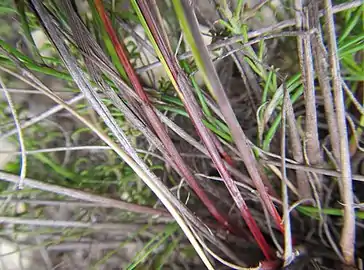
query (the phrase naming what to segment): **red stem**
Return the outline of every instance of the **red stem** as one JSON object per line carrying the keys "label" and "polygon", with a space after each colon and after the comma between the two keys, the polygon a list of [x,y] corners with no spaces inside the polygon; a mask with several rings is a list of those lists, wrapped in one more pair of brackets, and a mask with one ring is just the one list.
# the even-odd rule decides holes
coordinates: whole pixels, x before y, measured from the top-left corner
{"label": "red stem", "polygon": [[170,157],[166,157],[176,169],[186,180],[217,221],[234,234],[240,232],[230,224],[227,217],[218,211],[216,207],[204,191],[199,185],[180,155],[172,142],[166,132],[163,125],[160,121],[153,108],[148,97],[145,92],[134,69],[129,61],[126,51],[123,45],[119,40],[113,28],[110,20],[106,13],[101,0],[94,0],[95,5],[109,35],[119,59],[123,65],[133,87],[138,95],[143,100],[142,108],[151,125],[156,133],[163,143]]}
{"label": "red stem", "polygon": [[171,70],[173,76],[179,86],[184,105],[189,114],[198,134],[206,146],[216,167],[223,179],[231,195],[237,204],[243,218],[256,241],[266,258],[270,261],[273,257],[270,248],[256,223],[239,191],[235,185],[222,160],[220,154],[221,154],[216,143],[210,133],[203,124],[200,118],[202,114],[199,109],[193,95],[188,92],[188,81],[184,75],[183,71],[179,66],[175,57],[170,54],[170,51],[159,30],[148,6],[145,1],[139,1],[140,9],[141,9],[155,40],[159,47],[167,63]]}

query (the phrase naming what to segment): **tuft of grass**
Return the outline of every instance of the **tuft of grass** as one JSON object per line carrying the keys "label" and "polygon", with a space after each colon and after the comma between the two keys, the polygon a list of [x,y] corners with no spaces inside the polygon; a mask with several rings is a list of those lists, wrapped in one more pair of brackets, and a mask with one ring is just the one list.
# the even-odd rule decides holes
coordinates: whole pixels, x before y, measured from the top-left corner
{"label": "tuft of grass", "polygon": [[[6,76],[5,85],[11,84],[16,76],[66,109],[60,114],[52,113],[52,117],[24,128],[28,167],[26,177],[38,180],[38,187],[16,190],[10,182],[0,181],[1,208],[4,220],[10,224],[1,227],[2,233],[11,228],[10,236],[15,241],[18,234],[26,234],[26,250],[40,250],[44,261],[51,262],[49,250],[69,244],[92,243],[115,238],[118,245],[101,250],[89,263],[88,267],[109,267],[128,244],[143,242],[143,248],[124,265],[124,269],[156,269],[171,268],[183,261],[188,267],[198,254],[207,269],[215,269],[213,265],[223,264],[231,268],[245,269],[255,264],[275,269],[290,262],[286,255],[274,256],[290,245],[283,227],[291,221],[293,242],[312,248],[302,236],[312,232],[312,237],[320,243],[323,232],[329,241],[330,258],[335,257],[343,263],[353,263],[344,256],[345,247],[340,248],[335,245],[339,237],[330,234],[331,230],[339,231],[346,210],[336,203],[342,199],[332,191],[342,188],[339,178],[320,176],[313,172],[306,173],[296,170],[296,174],[285,174],[287,162],[311,166],[306,147],[304,110],[300,113],[307,88],[305,73],[286,74],[273,63],[267,62],[266,54],[271,53],[270,33],[259,29],[252,32],[249,25],[252,16],[260,16],[261,6],[249,7],[241,0],[234,7],[223,1],[216,9],[220,16],[215,23],[214,42],[226,42],[234,37],[238,40],[213,51],[199,40],[201,34],[187,0],[175,0],[162,3],[134,0],[127,12],[121,12],[122,1],[89,1],[83,14],[67,0],[59,6],[53,1],[18,1],[0,4],[0,15],[15,18],[21,28],[22,46],[11,43],[5,34],[0,40],[0,69]],[[345,94],[345,108],[348,121],[351,156],[360,155],[364,123],[363,104],[364,44],[363,23],[364,5],[359,3],[353,8],[345,8],[337,14],[338,56]],[[142,58],[138,41],[127,53],[122,42],[127,35],[120,22],[132,27],[141,24],[166,73],[153,90],[144,86],[137,73],[142,67],[134,65]],[[325,153],[321,167],[342,171],[336,158],[323,121],[320,115],[318,119],[320,151]],[[60,81],[75,94],[81,92],[85,95],[76,105],[65,106],[56,91],[51,91],[37,79]],[[241,80],[239,89],[229,89],[221,84],[217,66],[229,57],[234,61],[234,71],[229,77]],[[17,135],[4,136],[14,131],[13,119],[6,113],[7,103],[0,101],[0,135],[18,146]],[[42,55],[43,48],[36,48],[31,31],[40,29],[48,33],[54,55],[46,57]],[[283,42],[295,43],[290,37],[325,37],[324,32],[296,30],[275,35]],[[107,197],[122,204],[145,207],[145,213],[113,209],[101,202]],[[70,201],[64,193],[52,193],[41,189],[42,183],[72,190],[77,201]],[[15,152],[16,160],[4,166],[4,171],[15,177],[21,172],[20,152]],[[41,221],[55,220],[60,208],[67,213],[54,223],[60,227],[63,221],[75,221],[70,228],[60,229],[44,225]],[[314,82],[317,113],[321,113],[322,86],[316,76]],[[285,209],[296,209],[300,215],[288,214],[288,220],[281,221],[279,211],[283,200]],[[99,227],[111,225],[129,225],[130,232],[113,232]],[[272,165],[264,167],[258,162],[262,159],[281,160],[282,171]],[[228,230],[248,252],[248,257],[223,233]],[[240,94],[244,88],[248,96],[235,105],[228,93]],[[19,104],[16,108],[22,124],[27,122],[27,108]],[[309,198],[301,196],[300,175],[309,185]],[[84,204],[85,194],[102,196],[92,205]],[[200,182],[196,174],[221,180],[226,186],[209,181]],[[63,130],[64,115],[73,122],[71,130]],[[251,119],[248,123],[238,111],[240,105]],[[190,46],[177,46],[176,42],[182,36]],[[299,147],[293,148],[292,133],[297,135]],[[197,84],[197,74],[203,74],[205,85]],[[171,219],[160,206],[162,201],[175,220]],[[356,220],[363,219],[363,211],[355,210]],[[285,234],[285,240],[274,238],[279,230]],[[280,149],[281,138],[289,140],[284,149]],[[166,223],[159,217],[147,215],[156,212],[167,219]],[[312,228],[302,228],[297,223],[314,224]],[[166,18],[169,28],[164,22],[164,14],[172,14],[173,18]],[[191,58],[178,59],[189,50]],[[257,32],[259,41],[249,46]],[[279,194],[282,186],[291,192]],[[271,214],[272,221],[263,216],[263,212]],[[301,148],[300,161],[294,154]],[[282,127],[282,118],[286,121],[288,128]],[[244,124],[254,127],[248,131]],[[10,95],[21,95],[16,90]],[[257,250],[258,245],[265,257]]]}

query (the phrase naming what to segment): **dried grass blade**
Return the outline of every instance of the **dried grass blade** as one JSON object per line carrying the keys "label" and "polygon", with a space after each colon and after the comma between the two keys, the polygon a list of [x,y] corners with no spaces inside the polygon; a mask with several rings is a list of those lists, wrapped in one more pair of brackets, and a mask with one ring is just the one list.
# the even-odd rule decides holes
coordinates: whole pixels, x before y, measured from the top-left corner
{"label": "dried grass blade", "polygon": [[20,21],[23,32],[26,42],[26,43],[36,60],[43,61],[42,57],[36,45],[30,30],[28,19],[25,13],[26,4],[24,0],[14,0],[14,4],[18,12],[20,17]]}
{"label": "dried grass blade", "polygon": [[246,137],[237,119],[220,81],[216,71],[210,58],[206,47],[203,42],[202,37],[198,29],[198,23],[192,7],[187,0],[174,0],[173,2],[177,13],[181,14],[181,18],[180,22],[193,53],[197,64],[203,75],[205,83],[210,90],[216,96],[219,107],[231,131],[236,145],[248,171],[259,193],[264,205],[266,206],[269,212],[273,217],[278,227],[283,230],[280,216],[277,211],[267,192],[258,169],[258,165],[255,159]]}
{"label": "dried grass blade", "polygon": [[336,114],[334,108],[334,104],[327,69],[328,65],[327,60],[327,53],[324,46],[323,42],[322,33],[319,22],[319,17],[318,2],[311,1],[309,5],[308,16],[310,23],[310,28],[317,29],[317,33],[312,37],[311,42],[312,43],[314,63],[320,87],[324,100],[325,113],[327,120],[330,136],[331,145],[336,162],[340,162],[340,151],[339,146],[337,143],[339,140],[338,134],[339,136],[338,129],[336,119]]}
{"label": "dried grass blade", "polygon": [[230,193],[237,205],[246,223],[267,259],[271,259],[272,255],[270,249],[239,191],[227,170],[212,137],[212,135],[202,123],[202,113],[201,109],[198,105],[191,88],[190,82],[186,77],[183,71],[179,66],[175,57],[168,46],[165,38],[158,29],[158,26],[154,17],[149,8],[147,1],[139,0],[141,1],[133,1],[134,6],[139,14],[143,24],[149,29],[149,37],[161,61],[164,65],[176,90],[180,96],[186,109],[190,116],[200,137],[203,141],[216,167],[223,179]]}
{"label": "dried grass blade", "polygon": [[[305,105],[306,110],[305,117],[305,132],[306,150],[309,163],[313,165],[320,165],[323,160],[320,149],[317,122],[317,117],[315,93],[314,76],[314,71],[312,59],[311,42],[310,36],[308,34],[303,36],[297,36],[297,40],[299,56],[300,66],[302,75],[301,79],[304,87]],[[295,0],[296,16],[296,26],[298,31],[304,30],[309,31],[308,16],[307,12],[303,12],[303,4],[301,0]]]}
{"label": "dried grass blade", "polygon": [[340,152],[341,179],[342,197],[344,208],[343,228],[342,228],[340,245],[343,253],[345,262],[350,265],[355,265],[355,229],[355,220],[354,201],[352,181],[350,155],[345,113],[345,106],[344,99],[338,54],[334,20],[333,17],[333,9],[331,0],[324,0],[326,14],[325,15],[328,38],[328,48],[330,64],[330,69],[333,82],[333,88],[335,107],[337,115],[337,121],[339,134]]}
{"label": "dried grass blade", "polygon": [[[292,103],[289,97],[289,93],[287,92],[285,100],[286,106],[286,113],[287,120],[289,131],[290,145],[292,149],[292,153],[294,160],[300,164],[304,163],[303,151],[301,141],[300,135],[298,130],[293,108]],[[296,169],[297,184],[299,193],[301,199],[305,199],[312,198],[312,195],[310,185],[306,173]]]}
{"label": "dried grass blade", "polygon": [[[2,70],[22,80],[28,84],[38,89],[57,103],[61,105],[73,115],[77,119],[87,126],[119,155],[151,189],[166,207],[176,221],[179,225],[208,269],[214,269],[201,247],[183,216],[187,216],[190,221],[196,220],[192,214],[181,204],[165,186],[146,166],[142,160],[138,158],[136,161],[131,157],[109,137],[101,131],[97,129],[94,125],[72,109],[70,106],[65,103],[57,96],[35,76],[15,57],[0,46],[2,52],[4,52],[16,65],[21,71],[23,75],[31,80],[31,81],[7,69],[2,67]],[[42,5],[34,0],[33,3]],[[197,227],[199,228],[197,221]]]}
{"label": "dried grass blade", "polygon": [[156,113],[138,78],[136,73],[131,64],[126,53],[124,46],[120,43],[116,34],[112,27],[111,22],[107,15],[105,10],[100,0],[95,0],[94,2],[107,31],[112,41],[120,61],[123,65],[132,85],[140,98],[141,98],[142,102],[141,106],[144,114],[148,120],[148,122],[152,127],[157,135],[159,137],[171,158],[174,166],[177,170],[186,180],[197,195],[205,205],[213,216],[224,226],[228,228],[232,231],[234,231],[233,227],[229,224],[228,220],[216,207],[198,183],[177,150]]}

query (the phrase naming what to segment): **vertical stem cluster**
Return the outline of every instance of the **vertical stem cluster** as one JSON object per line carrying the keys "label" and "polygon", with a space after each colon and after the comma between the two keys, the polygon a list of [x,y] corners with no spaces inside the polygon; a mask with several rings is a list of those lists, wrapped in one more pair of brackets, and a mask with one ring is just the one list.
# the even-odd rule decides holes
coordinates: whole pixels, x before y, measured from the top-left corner
{"label": "vertical stem cluster", "polygon": [[[306,149],[308,160],[311,165],[319,165],[323,160],[321,155],[318,132],[317,121],[317,113],[315,93],[314,76],[315,77],[312,59],[311,42],[311,38],[308,34],[297,37],[297,44],[302,75],[302,82],[304,86],[305,107],[306,111],[305,118],[305,133]],[[309,29],[308,19],[306,9],[303,9],[302,0],[295,0],[296,18],[296,24],[297,30],[304,30],[308,31]]]}
{"label": "vertical stem cluster", "polygon": [[120,61],[124,67],[132,85],[142,102],[141,106],[146,118],[153,129],[164,145],[169,156],[168,159],[173,162],[171,165],[183,176],[201,200],[206,206],[210,212],[220,223],[231,231],[236,233],[236,230],[229,223],[227,217],[220,213],[208,196],[198,183],[190,170],[182,158],[172,142],[159,118],[156,113],[149,99],[142,86],[136,73],[129,60],[125,49],[123,45],[119,40],[113,28],[110,20],[106,13],[101,0],[94,0],[96,7],[110,37]]}
{"label": "vertical stem cluster", "polygon": [[[202,124],[202,113],[191,89],[190,84],[183,71],[178,64],[174,55],[172,54],[165,37],[159,29],[155,15],[153,15],[146,1],[140,0],[138,1],[133,1],[136,9],[142,11],[141,19],[150,32],[149,37],[154,45],[161,62],[165,65],[168,74],[175,88],[180,96],[189,115],[200,137],[203,141],[216,167],[223,179],[226,186],[240,211],[242,216],[261,249],[267,259],[272,259],[270,249],[239,191],[227,170],[225,165],[222,160],[216,142],[213,138],[211,132]],[[219,95],[225,95],[222,99],[218,99],[221,103],[219,108],[222,108],[225,119],[229,117],[231,121],[228,123],[231,129],[236,131],[234,139],[239,141],[240,150],[247,168],[256,181],[254,182],[260,194],[265,206],[272,215],[278,226],[283,230],[280,217],[271,200],[269,197],[260,177],[255,159],[244,135],[220,83],[219,91],[212,92]],[[191,13],[187,19],[183,16],[179,17],[182,28],[189,27],[188,22],[192,22],[194,26],[190,38],[195,41],[189,45],[203,44],[201,35],[198,30],[197,21],[189,4],[182,2],[182,6],[178,1],[174,1],[175,8],[178,13],[186,14],[189,9]],[[217,77],[215,68],[210,69],[212,64],[207,52],[205,45],[197,49],[203,54],[202,62],[207,63],[207,69],[205,67],[200,68],[205,76],[210,73]],[[210,82],[211,78],[207,78],[207,86],[211,86]],[[216,81],[216,77],[212,79]],[[198,58],[198,55],[193,55]],[[212,87],[213,91],[216,88]]]}
{"label": "vertical stem cluster", "polygon": [[337,122],[339,134],[340,154],[341,184],[342,192],[342,197],[344,208],[343,226],[340,243],[345,262],[350,265],[354,265],[355,263],[354,257],[355,253],[355,217],[353,191],[352,186],[351,165],[347,130],[345,112],[345,106],[344,99],[338,54],[332,4],[331,0],[325,0],[325,15],[328,37],[328,46],[330,67],[333,83],[332,82],[333,88],[335,107],[337,115]]}

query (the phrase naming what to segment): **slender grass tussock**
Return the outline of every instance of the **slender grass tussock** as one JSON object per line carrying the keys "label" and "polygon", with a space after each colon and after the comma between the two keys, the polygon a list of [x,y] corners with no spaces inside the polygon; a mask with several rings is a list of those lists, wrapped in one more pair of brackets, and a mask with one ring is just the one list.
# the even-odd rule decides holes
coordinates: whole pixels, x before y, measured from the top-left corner
{"label": "slender grass tussock", "polygon": [[363,210],[363,131],[364,39],[362,22],[364,7],[362,1],[284,1],[203,0],[193,2],[185,0],[121,0],[107,1],[97,0],[71,1],[7,0],[0,4],[0,210],[0,269],[271,269],[360,269]]}

